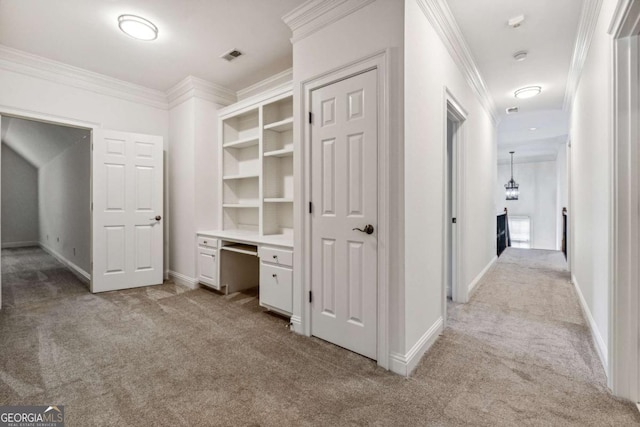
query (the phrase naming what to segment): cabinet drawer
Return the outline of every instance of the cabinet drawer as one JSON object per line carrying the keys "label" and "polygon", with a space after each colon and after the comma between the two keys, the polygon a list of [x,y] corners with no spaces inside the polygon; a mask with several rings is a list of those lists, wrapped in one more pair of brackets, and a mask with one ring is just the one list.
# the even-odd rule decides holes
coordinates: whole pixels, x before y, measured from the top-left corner
{"label": "cabinet drawer", "polygon": [[288,250],[283,249],[279,249],[267,247],[261,247],[260,255],[262,262],[284,266],[291,267],[293,266],[293,252]]}
{"label": "cabinet drawer", "polygon": [[198,271],[198,280],[202,283],[215,287],[216,289],[219,288],[218,281],[218,274],[217,251],[213,249],[203,248],[199,248],[198,251],[197,267]]}
{"label": "cabinet drawer", "polygon": [[275,309],[289,313],[292,313],[292,270],[288,268],[278,267],[278,266],[261,263],[260,270],[260,303],[271,307]]}
{"label": "cabinet drawer", "polygon": [[217,239],[203,236],[198,236],[198,243],[197,241],[198,246],[202,246],[206,247],[217,248],[218,244],[218,243]]}

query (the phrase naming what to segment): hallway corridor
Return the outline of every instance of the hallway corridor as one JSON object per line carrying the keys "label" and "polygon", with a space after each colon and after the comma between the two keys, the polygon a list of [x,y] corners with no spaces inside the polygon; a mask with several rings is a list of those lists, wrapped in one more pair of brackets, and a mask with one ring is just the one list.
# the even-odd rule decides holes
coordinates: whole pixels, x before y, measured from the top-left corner
{"label": "hallway corridor", "polygon": [[591,340],[590,330],[582,314],[578,297],[572,284],[563,253],[554,251],[507,248],[492,269],[484,276],[468,304],[449,303],[449,322],[444,334],[434,346],[415,374],[415,378],[439,376],[437,372],[448,373],[441,380],[457,385],[451,401],[469,419],[483,424],[532,425],[606,425],[617,426],[640,425],[640,416],[634,405],[613,398],[606,387],[606,375]]}

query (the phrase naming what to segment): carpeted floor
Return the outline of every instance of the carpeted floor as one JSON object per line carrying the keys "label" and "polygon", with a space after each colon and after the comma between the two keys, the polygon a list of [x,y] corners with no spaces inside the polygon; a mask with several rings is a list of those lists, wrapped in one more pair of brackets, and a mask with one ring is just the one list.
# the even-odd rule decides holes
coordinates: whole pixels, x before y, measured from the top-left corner
{"label": "carpeted floor", "polygon": [[2,250],[3,309],[0,313],[0,405],[35,404],[64,404],[68,426],[108,426],[305,425],[392,425],[396,426],[523,425],[627,426],[640,424],[640,415],[632,404],[613,398],[606,389],[604,376],[568,276],[562,254],[556,252],[509,249],[479,285],[469,305],[449,304],[449,326],[410,378],[405,379],[378,368],[374,362],[317,339],[298,336],[288,331],[285,320],[262,312],[253,293],[224,296],[203,289],[189,290],[170,283],[155,287],[93,295],[74,276],[38,248]]}

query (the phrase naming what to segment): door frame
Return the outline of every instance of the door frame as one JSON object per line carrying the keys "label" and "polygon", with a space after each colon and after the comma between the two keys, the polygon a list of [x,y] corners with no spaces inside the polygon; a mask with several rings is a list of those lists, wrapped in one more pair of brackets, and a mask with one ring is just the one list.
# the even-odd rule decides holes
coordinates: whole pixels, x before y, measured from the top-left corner
{"label": "door frame", "polygon": [[463,125],[468,116],[467,112],[453,94],[449,88],[445,86],[443,92],[443,169],[444,173],[443,186],[443,232],[442,255],[443,317],[444,327],[446,327],[447,317],[447,287],[449,278],[447,261],[449,252],[449,239],[447,239],[447,230],[451,225],[451,215],[447,206],[449,185],[448,180],[448,166],[447,153],[448,137],[447,121],[451,117],[454,127],[453,144],[455,148],[452,163],[455,163],[455,180],[456,186],[454,195],[455,199],[452,203],[456,209],[456,229],[454,234],[453,229],[451,239],[453,243],[452,264],[453,262],[452,298],[453,302],[466,303],[469,299],[469,292],[463,277],[462,257],[464,216],[464,192],[465,172],[464,153],[465,129]]}
{"label": "door frame", "polygon": [[[303,178],[298,200],[304,201],[299,212],[303,215],[299,236],[301,244],[296,245],[296,252],[300,251],[302,263],[298,263],[293,270],[299,270],[303,283],[297,286],[302,289],[302,295],[297,295],[300,299],[302,330],[303,335],[311,336],[311,304],[308,298],[311,287],[311,217],[308,212],[307,207],[311,201],[311,128],[307,119],[312,108],[311,101],[312,91],[371,70],[377,70],[378,143],[378,182],[377,271],[377,365],[389,370],[389,342],[388,338],[389,320],[389,272],[388,267],[390,263],[389,238],[389,205],[388,201],[390,184],[388,159],[390,154],[388,125],[390,121],[389,100],[389,87],[390,51],[386,49],[304,81],[300,83],[300,102],[297,106],[302,113],[303,123],[300,150],[296,150],[302,161],[295,164],[302,170],[294,172]],[[296,319],[293,317],[294,327]]]}
{"label": "door frame", "polygon": [[[4,105],[0,105],[0,123],[3,117],[9,117],[28,120],[57,125],[61,125],[89,130],[90,132],[90,139],[89,143],[93,146],[93,131],[102,127],[100,123],[85,121],[73,118],[63,116],[59,116],[30,110],[19,109]],[[93,242],[93,236],[91,231],[93,223],[93,219],[91,214],[90,223],[90,249],[92,252]],[[2,307],[2,276],[0,267],[0,310]],[[92,157],[90,160],[90,175],[92,180],[93,169]],[[93,196],[90,192],[90,197],[89,204],[93,200]],[[93,260],[93,254],[90,253],[91,260]],[[90,280],[90,289],[92,282]]]}
{"label": "door frame", "polygon": [[612,133],[612,161],[611,185],[612,203],[610,238],[610,278],[609,313],[608,372],[609,384],[614,394],[631,400],[636,403],[640,401],[640,314],[638,310],[640,303],[640,273],[637,260],[640,255],[640,219],[638,213],[640,198],[640,170],[638,163],[640,152],[640,125],[637,121],[637,115],[640,108],[640,0],[619,0],[608,32],[612,36]]}

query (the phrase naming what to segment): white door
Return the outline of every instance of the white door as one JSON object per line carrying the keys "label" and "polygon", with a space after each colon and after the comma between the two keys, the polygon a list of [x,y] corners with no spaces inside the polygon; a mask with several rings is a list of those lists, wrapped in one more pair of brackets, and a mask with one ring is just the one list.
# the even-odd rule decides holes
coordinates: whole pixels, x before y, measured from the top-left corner
{"label": "white door", "polygon": [[163,283],[163,137],[104,130],[93,130],[92,170],[92,271],[91,292],[99,292],[159,284]]}
{"label": "white door", "polygon": [[[311,140],[312,218],[311,224],[312,266],[312,335],[373,359],[377,357],[377,210],[377,71],[373,70],[313,91],[311,95],[313,120]],[[372,232],[359,231],[355,228]]]}

